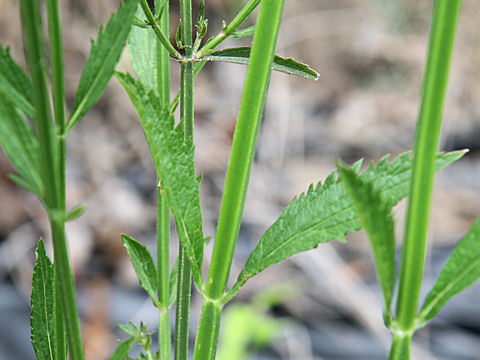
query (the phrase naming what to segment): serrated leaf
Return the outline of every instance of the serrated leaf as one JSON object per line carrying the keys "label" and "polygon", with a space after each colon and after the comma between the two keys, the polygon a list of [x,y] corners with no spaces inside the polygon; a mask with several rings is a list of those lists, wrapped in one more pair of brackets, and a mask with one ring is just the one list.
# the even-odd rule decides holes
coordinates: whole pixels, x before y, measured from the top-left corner
{"label": "serrated leaf", "polygon": [[5,153],[21,176],[14,177],[14,181],[41,197],[41,189],[42,185],[39,168],[38,169],[39,160],[38,156],[39,152],[39,146],[31,128],[24,116],[10,103],[6,102],[6,99],[0,97],[0,143]]}
{"label": "serrated leaf", "polygon": [[[369,237],[375,261],[378,277],[383,293],[385,305],[385,310],[389,313],[394,290],[395,280],[395,245],[394,222],[392,214],[392,207],[388,205],[383,199],[381,195],[381,189],[375,189],[373,185],[373,180],[367,181],[358,175],[358,171],[353,168],[348,168],[341,164],[337,165],[345,188],[353,201],[354,209],[358,219]],[[388,169],[386,163],[381,161],[377,166],[377,170],[383,171]]]}
{"label": "serrated leaf", "polygon": [[125,340],[119,343],[114,353],[110,358],[110,360],[124,360],[128,358],[128,355],[131,348],[135,342],[135,338],[131,337],[131,338]]}
{"label": "serrated leaf", "polygon": [[78,218],[83,215],[86,209],[86,207],[85,206],[80,204],[76,206],[67,213],[66,216],[65,221],[72,221]]}
{"label": "serrated leaf", "polygon": [[156,167],[162,186],[162,190],[166,194],[168,203],[176,222],[177,230],[181,242],[192,266],[194,280],[199,288],[203,289],[203,282],[201,274],[201,267],[203,259],[203,239],[202,218],[199,197],[200,179],[196,177],[194,162],[194,150],[192,139],[185,140],[182,125],[174,127],[173,119],[167,107],[162,107],[160,100],[153,92],[148,90],[142,83],[133,79],[130,75],[117,73],[116,76],[126,90],[139,115],[149,146],[151,155]]}
{"label": "serrated leaf", "polygon": [[478,219],[473,226],[457,245],[450,256],[434,286],[427,296],[420,313],[419,317],[422,322],[426,322],[435,316],[445,303],[453,296],[472,284],[480,278],[480,219]]}
{"label": "serrated leaf", "polygon": [[[361,228],[360,223],[355,213],[352,201],[342,185],[337,179],[333,181],[334,177],[333,173],[328,176],[328,180],[324,185],[320,183],[306,193],[294,198],[277,220],[263,235],[249,257],[236,283],[226,297],[230,298],[250,278],[269,266],[284,260],[293,255],[314,248],[320,243],[343,238],[346,233],[356,231]],[[372,182],[373,187],[379,190],[387,206],[393,206],[408,195],[412,163],[410,151],[399,156],[386,167],[371,166],[361,174],[361,178],[366,181]],[[440,170],[446,166],[462,157],[465,153],[463,150],[449,153],[438,153],[436,160],[436,171]]]}
{"label": "serrated leaf", "polygon": [[245,28],[246,29],[237,30],[230,35],[230,37],[235,38],[242,38],[252,36],[254,35],[256,27],[256,25],[252,25],[252,26]]}
{"label": "serrated leaf", "polygon": [[36,260],[33,274],[32,283],[31,305],[32,309],[30,318],[31,330],[31,340],[33,345],[37,360],[54,360],[56,347],[55,338],[55,311],[54,306],[55,302],[54,279],[54,271],[53,266],[45,251],[42,238],[39,240],[36,252]]}
{"label": "serrated leaf", "polygon": [[4,48],[0,43],[0,94],[4,99],[9,101],[27,115],[34,119],[35,115],[35,109],[33,105],[33,92],[31,80],[19,65],[14,61],[9,52],[9,47]]}
{"label": "serrated leaf", "polygon": [[[319,75],[316,71],[312,69],[307,65],[299,62],[291,58],[286,58],[276,55],[275,55],[272,66],[272,70],[282,72],[287,74],[300,76],[314,80],[318,79]],[[202,58],[202,60],[226,62],[240,64],[249,64],[250,56],[251,47],[239,47],[237,48],[229,48],[214,52],[207,56]]]}
{"label": "serrated leaf", "polygon": [[113,14],[104,30],[100,27],[97,40],[92,42],[92,47],[80,80],[71,115],[67,127],[67,131],[72,129],[80,119],[98,99],[108,83],[114,72],[115,67],[120,58],[122,51],[127,39],[138,4],[138,0],[125,0],[116,14]]}
{"label": "serrated leaf", "polygon": [[157,273],[155,264],[151,255],[145,246],[136,240],[129,236],[122,234],[121,237],[123,245],[126,247],[128,253],[135,271],[139,280],[140,284],[147,292],[154,302],[155,305],[159,305],[156,294],[157,288]]}
{"label": "serrated leaf", "polygon": [[[156,36],[150,27],[145,28],[133,27],[130,32],[128,39],[128,50],[132,65],[139,79],[149,88],[154,89],[158,92],[158,75],[156,61],[157,63],[157,45]],[[136,16],[142,20],[147,20],[143,11],[139,6]]]}

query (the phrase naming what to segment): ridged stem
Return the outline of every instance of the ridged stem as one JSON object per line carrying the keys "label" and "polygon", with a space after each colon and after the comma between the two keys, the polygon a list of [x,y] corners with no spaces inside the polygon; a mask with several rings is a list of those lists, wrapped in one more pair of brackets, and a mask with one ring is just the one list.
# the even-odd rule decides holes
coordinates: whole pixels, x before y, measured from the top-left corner
{"label": "ridged stem", "polygon": [[[169,308],[170,291],[170,214],[166,196],[162,195],[161,185],[158,183],[157,196],[157,259],[159,286],[158,294],[160,301],[164,308],[160,310],[158,336],[160,360],[171,360],[172,349],[171,328],[171,316]],[[170,102],[170,61],[169,52],[161,45],[161,41],[157,37],[157,88],[163,105],[168,106]],[[159,21],[159,28],[168,40],[169,37],[169,5],[167,1]],[[155,8],[157,15],[162,2],[161,0],[155,0]]]}
{"label": "ridged stem", "polygon": [[[43,44],[43,37],[39,2],[32,0],[22,0],[20,3],[22,23],[27,61],[33,85],[34,104],[36,109],[35,125],[39,143],[40,165],[43,182],[42,196],[49,215],[52,233],[56,271],[65,322],[71,360],[84,360],[83,350],[73,277],[69,260],[65,235],[64,176],[64,152],[54,156],[56,149],[64,149],[64,145],[59,147],[52,129],[50,102],[48,94],[46,62]],[[58,74],[64,70],[61,66],[61,51],[58,47],[61,38],[58,13],[58,4],[51,2],[49,8],[49,20],[56,22],[52,27],[54,41],[51,46],[57,48],[52,51],[52,59],[56,58],[52,71],[56,79],[62,81],[63,75]],[[62,86],[57,83],[54,89],[54,95],[60,94],[60,101],[65,98],[59,92],[63,92]],[[59,164],[54,163],[60,157]],[[62,120],[60,112],[58,121]]]}
{"label": "ridged stem", "polygon": [[[175,360],[187,360],[189,349],[189,325],[190,305],[192,276],[191,271],[191,267],[185,251],[180,243],[179,250],[179,264],[177,294],[176,320],[175,329]],[[193,62],[185,62],[181,64],[180,108],[180,116],[184,129],[185,139],[193,136],[194,113],[193,108],[194,89]],[[190,59],[192,55],[192,7],[191,0],[179,0],[181,24],[181,38],[185,51],[185,58]]]}
{"label": "ridged stem", "polygon": [[412,176],[408,206],[401,266],[399,292],[397,307],[397,321],[400,331],[409,332],[413,330],[416,316],[423,273],[427,234],[435,167],[435,158],[437,151],[444,103],[447,87],[451,57],[453,50],[455,35],[461,4],[461,0],[436,0],[434,5],[433,20],[430,35],[430,41],[415,140]]}

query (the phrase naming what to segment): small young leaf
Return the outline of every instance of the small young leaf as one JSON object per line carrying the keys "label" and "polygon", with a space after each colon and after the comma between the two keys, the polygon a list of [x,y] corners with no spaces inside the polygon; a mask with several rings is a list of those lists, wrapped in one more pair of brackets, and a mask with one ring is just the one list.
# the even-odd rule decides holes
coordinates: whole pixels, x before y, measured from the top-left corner
{"label": "small young leaf", "polygon": [[[132,65],[139,79],[149,88],[154,89],[158,92],[157,86],[158,82],[157,80],[158,76],[156,63],[157,61],[157,43],[155,34],[150,27],[145,28],[133,27],[130,32],[128,40],[128,50]],[[140,6],[137,10],[137,17],[142,20],[146,19],[145,15]]]}
{"label": "small young leaf", "polygon": [[139,280],[141,286],[145,289],[156,305],[159,303],[156,296],[157,286],[157,275],[156,268],[151,255],[145,246],[136,240],[124,234],[121,235],[123,245],[126,247],[133,266]]}
{"label": "small young leaf", "polygon": [[[299,62],[291,58],[286,58],[276,55],[275,55],[272,66],[272,70],[282,72],[287,74],[300,76],[314,80],[318,79],[319,75],[316,71],[312,69],[307,65]],[[229,48],[214,52],[207,56],[202,58],[202,60],[226,62],[240,64],[249,64],[250,56],[251,47],[239,47],[237,48]]]}
{"label": "small young leaf", "polygon": [[480,219],[478,219],[473,226],[457,245],[450,256],[434,286],[427,296],[420,313],[419,317],[422,322],[426,322],[435,316],[445,303],[453,296],[472,284],[480,278]]}
{"label": "small young leaf", "polygon": [[19,65],[14,61],[10,55],[8,47],[4,49],[0,43],[0,93],[3,98],[9,101],[31,118],[35,118],[35,110],[33,104],[33,93],[31,80]]}
{"label": "small young leaf", "polygon": [[230,35],[230,37],[235,38],[242,38],[252,36],[254,35],[256,27],[256,25],[252,25],[252,26],[245,28],[246,29],[237,30]]}
{"label": "small young leaf", "polygon": [[33,345],[37,360],[54,360],[56,347],[55,336],[55,311],[54,306],[55,302],[54,279],[54,271],[53,266],[45,251],[42,238],[39,240],[36,252],[36,260],[33,275],[32,284],[31,305],[32,309],[30,318],[31,328],[31,340]]}
{"label": "small young leaf", "polygon": [[38,147],[38,142],[34,135],[32,130],[27,121],[24,117],[12,104],[7,102],[4,98],[0,97],[0,143],[7,156],[21,176],[13,179],[19,184],[40,197],[42,185],[39,168],[38,167],[39,161],[38,156],[39,152]]}
{"label": "small young leaf", "polygon": [[66,221],[72,221],[82,216],[86,209],[86,207],[85,206],[80,204],[76,206],[72,209],[66,214]]}
{"label": "small young leaf", "polygon": [[131,337],[121,342],[117,347],[117,348],[114,353],[110,358],[110,360],[124,360],[128,359],[128,355],[131,348],[135,342],[135,338]]}
{"label": "small young leaf", "polygon": [[[249,257],[233,288],[228,293],[225,298],[229,299],[236,293],[247,280],[269,266],[279,262],[295,254],[314,248],[320,243],[343,238],[346,233],[356,231],[361,228],[360,222],[355,213],[352,201],[341,183],[337,180],[333,181],[334,175],[330,174],[325,184],[319,183],[315,188],[311,187],[307,193],[293,199],[277,220],[263,235]],[[408,194],[412,163],[411,158],[411,153],[407,152],[399,156],[387,166],[376,167],[372,165],[363,172],[361,177],[364,181],[371,182],[374,189],[381,192],[386,207],[392,207]],[[461,158],[465,154],[464,150],[448,153],[438,153],[436,161],[436,171],[440,170],[447,165]]]}
{"label": "small young leaf", "polygon": [[163,189],[167,197],[168,203],[175,219],[180,240],[186,252],[192,267],[194,280],[199,289],[203,289],[203,281],[201,275],[201,268],[203,257],[204,240],[202,226],[202,218],[199,197],[200,179],[196,177],[194,162],[194,149],[192,139],[185,140],[182,125],[174,127],[173,119],[167,107],[162,107],[160,100],[153,92],[148,90],[141,82],[134,80],[131,76],[117,73],[116,76],[126,90],[139,115],[149,146],[151,155],[155,164]]}
{"label": "small young leaf", "polygon": [[169,285],[169,292],[170,296],[169,300],[168,307],[170,307],[176,302],[177,296],[177,288],[178,280],[177,282],[178,274],[178,256],[173,266],[172,270],[170,274]]}
{"label": "small young leaf", "polygon": [[[353,200],[355,212],[362,226],[368,235],[372,248],[377,270],[377,274],[383,293],[385,304],[385,310],[389,313],[394,290],[395,280],[395,245],[394,222],[392,215],[392,207],[387,205],[383,199],[379,189],[374,189],[372,181],[367,181],[360,177],[355,170],[348,168],[341,164],[337,165],[344,185],[352,200]],[[384,169],[380,162],[376,169]]]}
{"label": "small young leaf", "polygon": [[113,14],[105,29],[100,27],[97,41],[93,41],[91,50],[86,64],[81,77],[72,111],[67,127],[67,131],[71,130],[80,119],[98,99],[105,88],[114,72],[115,67],[119,59],[128,36],[135,14],[138,4],[138,0],[125,0],[116,14]]}

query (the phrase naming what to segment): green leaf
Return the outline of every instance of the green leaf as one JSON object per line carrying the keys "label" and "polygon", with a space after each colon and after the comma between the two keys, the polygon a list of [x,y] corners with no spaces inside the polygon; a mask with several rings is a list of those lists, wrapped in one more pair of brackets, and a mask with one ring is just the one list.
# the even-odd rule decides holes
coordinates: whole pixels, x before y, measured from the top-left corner
{"label": "green leaf", "polygon": [[[353,206],[353,202],[343,186],[332,172],[327,178],[324,184],[319,183],[316,187],[311,186],[307,192],[293,199],[277,220],[263,235],[249,257],[236,283],[225,298],[231,298],[249,278],[257,274],[269,266],[284,260],[293,255],[314,248],[320,243],[326,242],[336,239],[344,239],[346,233],[359,230],[361,225]],[[388,165],[388,156],[382,159],[376,168],[372,163],[360,176],[364,181],[371,182],[374,188],[380,191],[386,206],[391,207],[408,195],[412,163],[410,151],[399,156]],[[466,151],[457,151],[449,153],[438,153],[436,161],[436,167],[437,171],[462,157]],[[362,163],[358,162],[355,166],[359,168]]]}
{"label": "green leaf", "polygon": [[376,265],[377,273],[383,293],[385,304],[385,311],[389,313],[394,290],[395,280],[395,245],[394,222],[392,215],[392,207],[386,204],[381,195],[381,189],[375,189],[372,180],[367,181],[358,175],[358,171],[346,167],[342,164],[338,164],[338,168],[344,185],[354,204],[354,208],[356,215],[369,237]]}
{"label": "green leaf", "polygon": [[131,348],[135,342],[135,338],[131,337],[121,342],[117,347],[117,348],[114,353],[110,358],[110,360],[124,360],[128,358],[128,355]]}
{"label": "green leaf", "polygon": [[100,27],[97,40],[92,42],[92,47],[86,64],[81,77],[73,107],[72,114],[67,125],[67,131],[71,130],[80,119],[98,99],[105,88],[114,72],[115,67],[120,58],[124,45],[125,45],[138,4],[138,0],[126,0],[120,7],[117,13],[113,14],[105,29]]}
{"label": "green leaf", "polygon": [[65,221],[72,221],[78,218],[83,215],[86,209],[86,207],[85,206],[80,204],[76,206],[67,213],[66,216]]}
{"label": "green leaf", "polygon": [[31,340],[33,345],[37,360],[54,360],[56,347],[55,338],[55,311],[54,306],[55,302],[54,281],[54,271],[53,266],[45,251],[43,240],[40,238],[36,251],[36,260],[33,275],[32,284],[31,305],[32,309],[30,318],[31,328]]}
{"label": "green leaf", "polygon": [[139,280],[140,284],[147,292],[152,299],[155,305],[158,306],[158,300],[156,295],[157,287],[157,273],[155,264],[151,255],[145,246],[136,240],[122,233],[121,237],[123,245],[125,246],[129,255],[133,266]]}
{"label": "green leaf", "polygon": [[5,153],[21,176],[14,177],[14,181],[41,197],[41,193],[42,183],[40,175],[39,162],[39,148],[38,141],[35,137],[31,128],[24,116],[11,104],[7,102],[4,98],[0,97],[0,143]]}
{"label": "green leaf", "polygon": [[9,101],[30,117],[35,118],[35,110],[33,104],[33,90],[31,80],[23,70],[13,59],[10,55],[8,46],[4,49],[0,43],[0,94],[4,99]]}
{"label": "green leaf", "polygon": [[178,280],[177,282],[178,274],[178,256],[173,266],[172,270],[170,274],[169,285],[169,292],[170,296],[169,300],[168,307],[170,307],[176,302],[177,296],[177,290]]}
{"label": "green leaf", "polygon": [[194,280],[200,290],[204,287],[201,272],[201,267],[203,259],[203,239],[202,218],[199,197],[200,178],[196,176],[194,162],[194,147],[191,138],[185,141],[182,124],[174,128],[173,119],[167,107],[162,107],[160,100],[153,91],[149,91],[141,82],[135,80],[128,74],[116,73],[116,77],[124,87],[137,110],[149,145],[151,155],[155,164],[162,186],[162,190],[166,194],[169,206],[175,219],[180,240],[186,252],[192,267]]}
{"label": "green leaf", "polygon": [[[139,79],[149,88],[154,89],[158,92],[157,83],[158,85],[157,54],[157,45],[156,36],[150,27],[145,28],[133,27],[130,32],[128,40],[128,50],[132,65]],[[146,17],[141,7],[138,7],[136,16],[142,20],[146,20]]]}
{"label": "green leaf", "polygon": [[237,30],[230,35],[230,37],[235,38],[242,38],[252,36],[254,35],[256,27],[256,25],[252,25],[252,26],[245,28],[246,29]]}
{"label": "green leaf", "polygon": [[480,275],[480,219],[478,219],[473,226],[457,245],[450,256],[434,286],[427,296],[420,313],[419,317],[422,322],[426,322],[435,316],[445,303],[453,296],[472,284],[479,279]]}
{"label": "green leaf", "polygon": [[[291,58],[286,58],[276,55],[275,55],[272,66],[272,70],[282,72],[287,74],[300,76],[314,80],[318,79],[319,75],[316,71],[312,69],[307,65],[299,62]],[[240,64],[248,64],[250,60],[250,55],[251,47],[239,47],[237,48],[229,48],[214,52],[209,55],[202,58],[202,60],[226,62]]]}

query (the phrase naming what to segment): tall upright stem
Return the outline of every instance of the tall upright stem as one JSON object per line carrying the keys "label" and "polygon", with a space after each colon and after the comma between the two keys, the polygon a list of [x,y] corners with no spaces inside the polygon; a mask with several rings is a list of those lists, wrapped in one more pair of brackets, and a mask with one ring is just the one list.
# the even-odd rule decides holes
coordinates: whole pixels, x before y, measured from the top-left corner
{"label": "tall upright stem", "polygon": [[398,326],[401,331],[408,332],[413,330],[418,304],[423,272],[427,233],[435,166],[435,161],[441,124],[444,101],[447,88],[449,70],[461,0],[436,0],[434,6],[433,21],[430,34],[430,40],[427,63],[423,86],[423,90],[415,139],[413,167],[402,256],[399,293],[397,307],[397,318]]}
{"label": "tall upright stem", "polygon": [[[61,213],[65,213],[66,209],[66,141],[64,136],[65,132],[65,94],[62,37],[59,5],[57,0],[47,0],[48,27],[50,42],[50,54],[52,66],[52,75],[54,115],[57,133],[59,136],[57,142],[58,162],[58,177],[59,183],[57,187],[58,191],[59,208]],[[55,300],[56,348],[58,359],[65,359],[67,352],[66,341],[65,321],[62,308],[61,291],[59,281],[61,270],[56,261],[55,266]]]}
{"label": "tall upright stem", "polygon": [[227,171],[224,190],[211,263],[208,275],[207,286],[207,298],[204,302],[195,347],[194,360],[212,360],[215,356],[221,312],[223,305],[221,300],[224,294],[232,262],[237,239],[240,227],[244,204],[262,115],[270,77],[276,42],[283,12],[284,0],[263,0],[261,4],[245,83]]}
{"label": "tall upright stem", "polygon": [[[49,215],[53,241],[57,288],[60,293],[71,360],[84,360],[82,342],[73,278],[67,248],[65,233],[65,145],[57,141],[52,130],[50,100],[48,95],[47,76],[39,2],[31,0],[20,1],[22,24],[28,65],[32,79],[36,112],[35,124],[39,142],[41,169],[44,186],[42,190],[43,199]],[[52,72],[54,77],[55,117],[58,129],[64,129],[64,110],[63,67],[58,3],[52,0],[47,3],[50,26],[50,36],[52,40]],[[57,329],[62,328],[57,322]],[[54,152],[59,152],[56,157]],[[57,158],[59,163],[55,163]]]}
{"label": "tall upright stem", "polygon": [[[166,197],[162,195],[161,185],[158,183],[157,200],[157,257],[159,284],[159,299],[164,308],[160,310],[159,317],[159,346],[160,360],[171,360],[172,345],[171,336],[171,319],[170,310],[168,309],[170,297],[169,276],[170,263],[169,259],[170,249],[169,245],[170,239],[170,215]],[[157,55],[158,91],[163,105],[167,107],[170,103],[170,61],[168,51],[161,44],[160,40],[157,39]],[[169,37],[169,5],[167,1],[159,22],[159,27],[166,36]],[[161,1],[156,0],[155,5],[157,13],[161,5]]]}
{"label": "tall upright stem", "polygon": [[[178,275],[177,298],[175,335],[175,360],[188,360],[189,323],[191,288],[191,267],[184,249],[180,243],[179,250],[179,266]],[[193,99],[194,97],[194,87],[193,62],[184,62],[181,66],[180,112],[181,120],[185,133],[185,138],[193,137],[194,109]],[[180,0],[181,33],[181,37],[185,52],[186,59],[192,58],[192,9],[191,0]]]}

